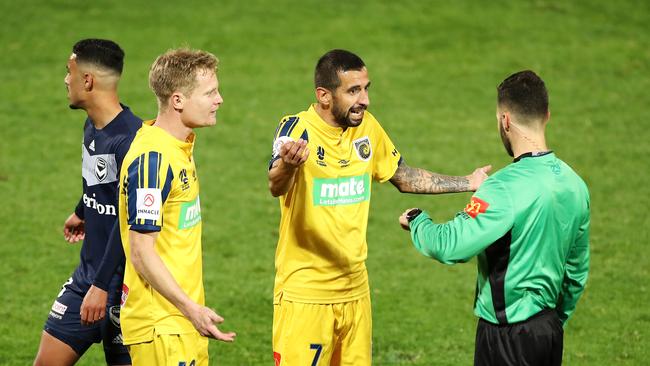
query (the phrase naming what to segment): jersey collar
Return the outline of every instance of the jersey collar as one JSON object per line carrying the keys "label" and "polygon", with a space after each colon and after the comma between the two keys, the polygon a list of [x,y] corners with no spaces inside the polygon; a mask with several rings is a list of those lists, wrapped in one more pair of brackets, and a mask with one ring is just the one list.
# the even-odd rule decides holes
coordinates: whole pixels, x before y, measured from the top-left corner
{"label": "jersey collar", "polygon": [[311,104],[307,112],[310,114],[310,120],[314,122],[311,124],[317,129],[322,131],[328,135],[338,138],[346,131],[341,127],[336,127],[332,126],[322,119],[320,115],[316,112],[315,108],[315,104]]}
{"label": "jersey collar", "polygon": [[191,158],[196,137],[196,133],[192,132],[185,141],[181,141],[176,138],[163,129],[152,125],[155,123],[155,119],[151,119],[153,120],[144,121],[142,125],[151,128],[158,135],[167,143],[171,145],[176,146],[184,152],[187,156]]}
{"label": "jersey collar", "polygon": [[525,158],[534,157],[541,157],[550,154],[554,153],[551,149],[547,151],[531,152],[527,152],[520,155],[513,160],[514,164],[515,163]]}

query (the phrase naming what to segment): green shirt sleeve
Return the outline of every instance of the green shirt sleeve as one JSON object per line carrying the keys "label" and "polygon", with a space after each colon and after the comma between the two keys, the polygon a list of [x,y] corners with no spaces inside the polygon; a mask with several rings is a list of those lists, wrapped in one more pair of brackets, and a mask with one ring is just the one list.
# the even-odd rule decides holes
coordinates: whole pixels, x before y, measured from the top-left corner
{"label": "green shirt sleeve", "polygon": [[574,311],[577,303],[584,290],[588,275],[590,258],[589,251],[589,241],[590,219],[589,211],[579,229],[577,237],[568,254],[564,277],[557,310],[561,321],[564,325]]}
{"label": "green shirt sleeve", "polygon": [[485,181],[472,197],[471,201],[464,210],[458,213],[454,219],[442,224],[433,223],[428,214],[424,212],[414,219],[410,224],[412,242],[417,250],[424,255],[446,264],[452,264],[466,261],[481,252],[504,235],[512,228],[514,220],[513,207],[510,196],[501,182],[492,177]]}

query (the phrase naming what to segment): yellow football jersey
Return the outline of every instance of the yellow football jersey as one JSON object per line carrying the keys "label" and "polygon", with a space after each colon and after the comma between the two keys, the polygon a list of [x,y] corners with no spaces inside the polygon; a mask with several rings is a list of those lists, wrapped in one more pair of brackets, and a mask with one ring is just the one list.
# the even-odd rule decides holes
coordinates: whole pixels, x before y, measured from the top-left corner
{"label": "yellow football jersey", "polygon": [[371,193],[371,180],[385,182],[393,176],[401,159],[400,154],[375,118],[367,110],[360,126],[345,129],[328,125],[311,106],[307,111],[283,118],[276,131],[271,164],[279,157],[279,149],[284,141],[302,139],[307,140],[310,153],[308,160],[297,171],[293,185],[286,194],[280,197],[281,217],[278,243],[275,258],[276,272],[274,301],[277,305],[282,297],[290,301],[316,303],[331,303],[351,301],[368,294],[368,280],[365,262],[367,255],[366,233]]}
{"label": "yellow football jersey", "polygon": [[159,231],[155,244],[155,250],[180,286],[193,301],[204,305],[204,294],[202,274],[201,215],[199,196],[199,184],[192,155],[195,135],[191,135],[186,142],[180,141],[162,129],[152,125],[155,121],[146,121],[136,135],[124,160],[120,174],[119,214],[121,237],[126,257],[126,262],[120,319],[122,328],[124,344],[128,345],[152,340],[154,334],[178,334],[197,332],[192,324],[178,309],[155,290],[134,270],[130,257],[129,231],[148,232]]}

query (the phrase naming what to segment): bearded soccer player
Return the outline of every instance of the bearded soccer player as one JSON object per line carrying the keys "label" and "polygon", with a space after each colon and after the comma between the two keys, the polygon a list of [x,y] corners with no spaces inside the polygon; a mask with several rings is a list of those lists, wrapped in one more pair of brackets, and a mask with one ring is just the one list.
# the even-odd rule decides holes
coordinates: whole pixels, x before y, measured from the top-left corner
{"label": "bearded soccer player", "polygon": [[272,195],[280,198],[281,213],[280,232],[275,261],[276,269],[274,297],[273,346],[276,365],[369,365],[371,361],[371,308],[367,273],[365,263],[367,253],[366,234],[372,180],[381,182],[390,181],[402,192],[417,193],[443,193],[475,190],[487,176],[488,167],[478,168],[470,176],[446,176],[407,166],[398,151],[373,115],[368,112],[370,79],[365,63],[355,54],[342,50],[333,50],[320,57],[315,70],[316,103],[303,112],[283,118],[276,131],[269,171],[269,184]]}
{"label": "bearded soccer player", "polygon": [[52,307],[43,331],[35,365],[73,365],[93,343],[103,342],[106,363],[112,365],[130,365],[129,353],[122,344],[119,319],[124,260],[124,255],[118,238],[117,215],[118,172],[132,140],[142,121],[125,106],[120,104],[117,89],[123,67],[124,52],[117,44],[109,40],[85,39],[76,43],[68,60],[65,80],[71,109],[84,109],[88,116],[85,123],[82,147],[82,168],[83,194],[74,212],[69,216],[64,225],[64,238],[71,243],[83,240],[80,256],[80,263],[69,280],[64,285]]}
{"label": "bearded soccer player", "polygon": [[146,121],[136,136],[126,157],[120,175],[119,217],[122,241],[127,260],[124,281],[121,319],[124,331],[124,343],[128,348],[134,365],[208,365],[208,337],[229,342],[234,340],[235,333],[222,333],[216,325],[224,320],[205,305],[202,273],[201,216],[198,179],[193,154],[195,136],[193,129],[215,125],[217,110],[223,101],[218,89],[217,58],[208,52],[178,49],[169,51],[155,59],[150,71],[149,83],[158,100],[159,110],[155,120]]}
{"label": "bearded soccer player", "polygon": [[415,248],[425,255],[447,264],[465,262],[474,256],[478,258],[477,294],[473,312],[480,318],[477,327],[474,365],[558,365],[562,363],[563,327],[574,311],[586,283],[589,265],[590,198],[584,181],[546,145],[545,129],[549,119],[548,96],[545,84],[533,71],[523,71],[511,75],[498,86],[497,111],[498,128],[507,153],[514,158],[513,163],[498,171],[484,182],[465,209],[453,220],[443,224],[436,224],[420,209],[408,209],[400,218],[401,226],[410,231]]}

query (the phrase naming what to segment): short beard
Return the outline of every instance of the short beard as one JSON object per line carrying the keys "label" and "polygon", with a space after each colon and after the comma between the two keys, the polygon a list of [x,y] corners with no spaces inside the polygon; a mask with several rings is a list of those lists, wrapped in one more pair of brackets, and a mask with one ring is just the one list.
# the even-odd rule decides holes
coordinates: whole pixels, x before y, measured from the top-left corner
{"label": "short beard", "polygon": [[351,127],[356,127],[360,125],[362,121],[357,123],[357,122],[351,120],[349,116],[350,112],[349,110],[345,110],[339,109],[335,101],[332,106],[332,114],[336,123],[340,126],[344,128]]}
{"label": "short beard", "polygon": [[500,123],[499,122],[499,127],[501,139],[505,149],[509,156],[514,157],[514,154],[512,149],[511,142],[508,137],[507,137],[504,129],[502,124]]}

